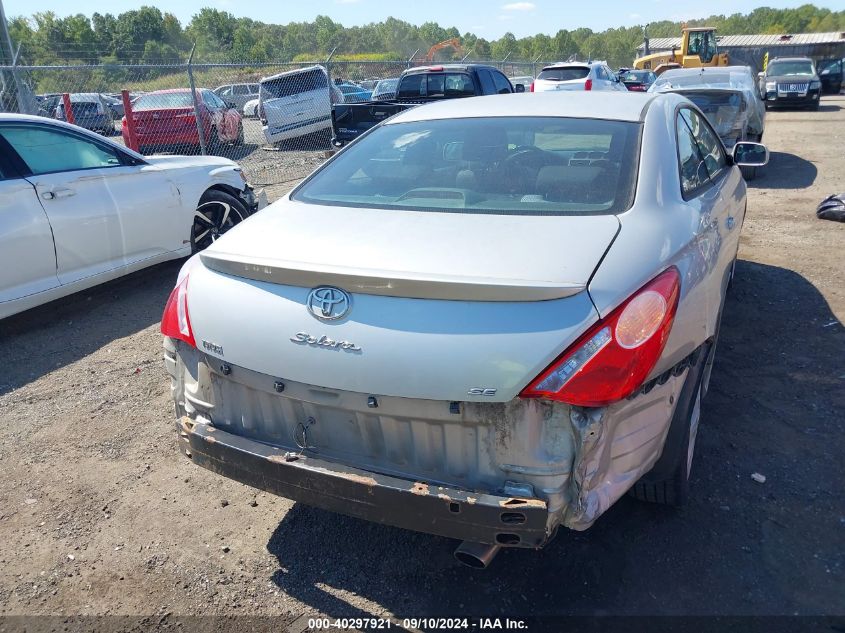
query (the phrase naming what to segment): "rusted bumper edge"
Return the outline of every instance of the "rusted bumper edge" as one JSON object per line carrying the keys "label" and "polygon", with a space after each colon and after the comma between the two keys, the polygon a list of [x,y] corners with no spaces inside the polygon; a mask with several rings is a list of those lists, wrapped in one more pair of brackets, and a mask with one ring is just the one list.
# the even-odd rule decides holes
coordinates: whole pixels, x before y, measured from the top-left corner
{"label": "rusted bumper edge", "polygon": [[178,423],[181,450],[197,465],[250,486],[305,504],[378,523],[457,539],[512,547],[539,548],[547,542],[548,509],[545,500],[493,495],[431,485],[344,466],[308,455],[287,456],[284,450],[229,433],[183,416]]}

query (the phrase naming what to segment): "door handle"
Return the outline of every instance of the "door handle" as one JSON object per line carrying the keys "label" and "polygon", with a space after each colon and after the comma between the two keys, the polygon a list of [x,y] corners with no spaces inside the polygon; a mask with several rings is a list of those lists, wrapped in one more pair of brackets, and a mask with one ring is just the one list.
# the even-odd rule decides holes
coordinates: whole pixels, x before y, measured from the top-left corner
{"label": "door handle", "polygon": [[47,200],[50,200],[58,198],[69,197],[75,195],[75,191],[71,189],[65,188],[60,188],[49,191],[42,192],[42,197]]}

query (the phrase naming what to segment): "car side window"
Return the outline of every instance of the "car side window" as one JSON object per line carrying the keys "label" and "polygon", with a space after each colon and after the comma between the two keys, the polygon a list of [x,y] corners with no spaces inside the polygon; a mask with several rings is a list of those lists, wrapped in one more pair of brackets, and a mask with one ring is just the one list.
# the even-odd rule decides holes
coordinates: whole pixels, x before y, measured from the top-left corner
{"label": "car side window", "polygon": [[117,151],[61,130],[30,126],[11,126],[0,129],[0,135],[10,144],[34,175],[59,172],[111,167],[116,167],[122,164]]}
{"label": "car side window", "polygon": [[706,120],[697,112],[687,109],[682,109],[681,114],[692,132],[707,167],[710,179],[715,179],[727,165],[727,160],[721,142]]}
{"label": "car side window", "polygon": [[506,77],[502,74],[498,72],[492,72],[495,87],[498,94],[509,94],[513,91],[509,82]]}
{"label": "car side window", "polygon": [[248,94],[248,86],[246,85],[237,85],[233,87],[233,94],[236,95],[244,95]]}
{"label": "car side window", "polygon": [[684,117],[679,113],[676,119],[676,124],[678,147],[678,158],[682,192],[685,199],[693,197],[699,189],[709,181],[709,174],[695,139]]}
{"label": "car side window", "polygon": [[497,92],[494,82],[489,71],[485,69],[478,69],[478,76],[482,87],[482,91],[484,95],[491,94],[496,94]]}
{"label": "car side window", "polygon": [[220,95],[224,97],[229,96],[233,93],[232,92],[233,88],[230,86],[223,89],[220,93]]}

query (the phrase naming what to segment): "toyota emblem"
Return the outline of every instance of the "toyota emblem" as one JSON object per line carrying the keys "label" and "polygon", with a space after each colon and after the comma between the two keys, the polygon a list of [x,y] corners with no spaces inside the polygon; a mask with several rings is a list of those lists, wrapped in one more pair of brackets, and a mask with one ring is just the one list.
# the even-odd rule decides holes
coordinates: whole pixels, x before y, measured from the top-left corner
{"label": "toyota emblem", "polygon": [[321,320],[328,321],[341,319],[349,312],[351,302],[349,295],[344,291],[334,287],[323,286],[312,289],[307,298],[307,306],[312,315]]}

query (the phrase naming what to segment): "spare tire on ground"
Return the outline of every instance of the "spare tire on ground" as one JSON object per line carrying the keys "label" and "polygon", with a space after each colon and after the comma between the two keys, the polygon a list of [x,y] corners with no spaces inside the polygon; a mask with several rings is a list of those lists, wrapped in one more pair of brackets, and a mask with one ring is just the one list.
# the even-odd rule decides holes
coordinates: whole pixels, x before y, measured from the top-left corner
{"label": "spare tire on ground", "polygon": [[845,222],[845,193],[837,195],[831,195],[826,198],[818,205],[816,213],[818,218],[842,222]]}

